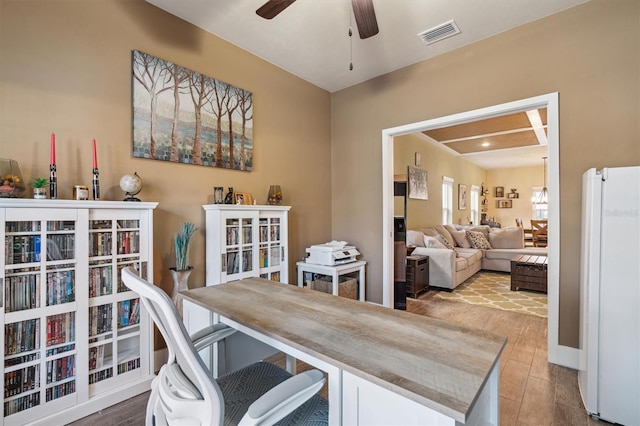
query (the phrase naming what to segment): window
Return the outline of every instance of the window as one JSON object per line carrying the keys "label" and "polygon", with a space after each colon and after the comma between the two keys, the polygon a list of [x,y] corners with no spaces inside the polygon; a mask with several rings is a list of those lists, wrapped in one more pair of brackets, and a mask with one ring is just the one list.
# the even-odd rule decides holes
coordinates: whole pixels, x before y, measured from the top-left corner
{"label": "window", "polygon": [[453,185],[454,179],[444,176],[443,175],[442,192],[442,224],[452,224],[453,220]]}
{"label": "window", "polygon": [[470,198],[471,222],[475,225],[479,225],[480,223],[479,209],[480,209],[479,193],[480,189],[478,186],[472,185],[471,188]]}
{"label": "window", "polygon": [[542,187],[532,187],[532,218],[537,220],[544,219],[548,219],[548,203],[540,203],[537,201],[541,199]]}

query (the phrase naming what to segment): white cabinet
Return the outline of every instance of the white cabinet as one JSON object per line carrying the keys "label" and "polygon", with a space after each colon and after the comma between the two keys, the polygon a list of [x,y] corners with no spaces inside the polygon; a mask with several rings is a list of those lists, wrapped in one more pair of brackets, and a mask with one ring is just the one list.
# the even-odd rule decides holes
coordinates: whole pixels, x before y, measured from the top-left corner
{"label": "white cabinet", "polygon": [[273,206],[212,204],[203,206],[206,218],[206,286],[213,285],[250,277],[260,277],[288,284],[288,216],[289,206]]}
{"label": "white cabinet", "polygon": [[119,275],[121,268],[133,264],[147,279],[151,280],[153,210],[158,203],[133,203],[89,201],[12,199],[0,201],[0,237],[4,242],[0,265],[2,296],[0,345],[3,349],[2,379],[4,386],[2,424],[21,424],[35,422],[46,424],[69,422],[147,390],[153,377],[153,329],[149,316],[141,307],[137,295],[124,286]]}

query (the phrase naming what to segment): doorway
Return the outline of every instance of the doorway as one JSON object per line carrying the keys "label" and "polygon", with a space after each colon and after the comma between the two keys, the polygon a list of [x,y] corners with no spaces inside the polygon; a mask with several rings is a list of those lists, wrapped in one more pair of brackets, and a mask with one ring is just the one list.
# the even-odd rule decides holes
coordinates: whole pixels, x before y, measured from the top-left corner
{"label": "doorway", "polygon": [[559,245],[560,241],[559,198],[559,131],[558,92],[474,110],[382,130],[383,188],[383,306],[392,307],[394,299],[393,262],[393,218],[394,214],[393,183],[394,170],[393,165],[393,151],[394,137],[449,126],[496,117],[517,112],[547,107],[547,122],[548,153],[549,227],[555,231],[549,235],[548,248],[549,257],[548,268],[548,356],[549,362],[565,365],[572,365],[574,361],[565,359],[572,356],[570,351],[565,351],[558,343],[559,299]]}

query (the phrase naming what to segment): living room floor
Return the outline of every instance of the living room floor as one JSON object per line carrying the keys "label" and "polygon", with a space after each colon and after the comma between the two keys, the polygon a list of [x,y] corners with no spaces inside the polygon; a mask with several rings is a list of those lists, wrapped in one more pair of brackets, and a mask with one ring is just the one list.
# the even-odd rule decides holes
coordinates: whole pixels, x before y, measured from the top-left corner
{"label": "living room floor", "polygon": [[[588,416],[582,404],[577,383],[577,371],[547,363],[547,324],[544,318],[434,298],[434,291],[429,291],[415,299],[407,298],[407,311],[461,324],[508,336],[508,342],[501,357],[500,396],[500,425],[519,425],[610,425],[606,422],[595,420]],[[145,409],[149,394],[148,392],[72,423],[76,426],[112,425],[110,426],[143,425]],[[284,364],[284,355],[270,360]],[[300,370],[304,370],[306,366],[299,364]]]}

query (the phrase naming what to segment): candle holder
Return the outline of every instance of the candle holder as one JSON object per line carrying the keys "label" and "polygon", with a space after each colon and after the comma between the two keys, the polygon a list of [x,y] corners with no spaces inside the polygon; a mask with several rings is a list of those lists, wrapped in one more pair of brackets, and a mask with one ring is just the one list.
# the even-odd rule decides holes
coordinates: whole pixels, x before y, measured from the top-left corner
{"label": "candle holder", "polygon": [[50,164],[50,174],[49,183],[50,199],[57,199],[57,182],[56,173],[57,169],[56,164]]}
{"label": "candle holder", "polygon": [[214,187],[213,200],[215,205],[216,204],[222,204],[223,202],[223,187]]}
{"label": "candle holder", "polygon": [[99,176],[99,172],[97,167],[93,169],[93,180],[92,184],[93,188],[93,200],[99,200],[100,198]]}

